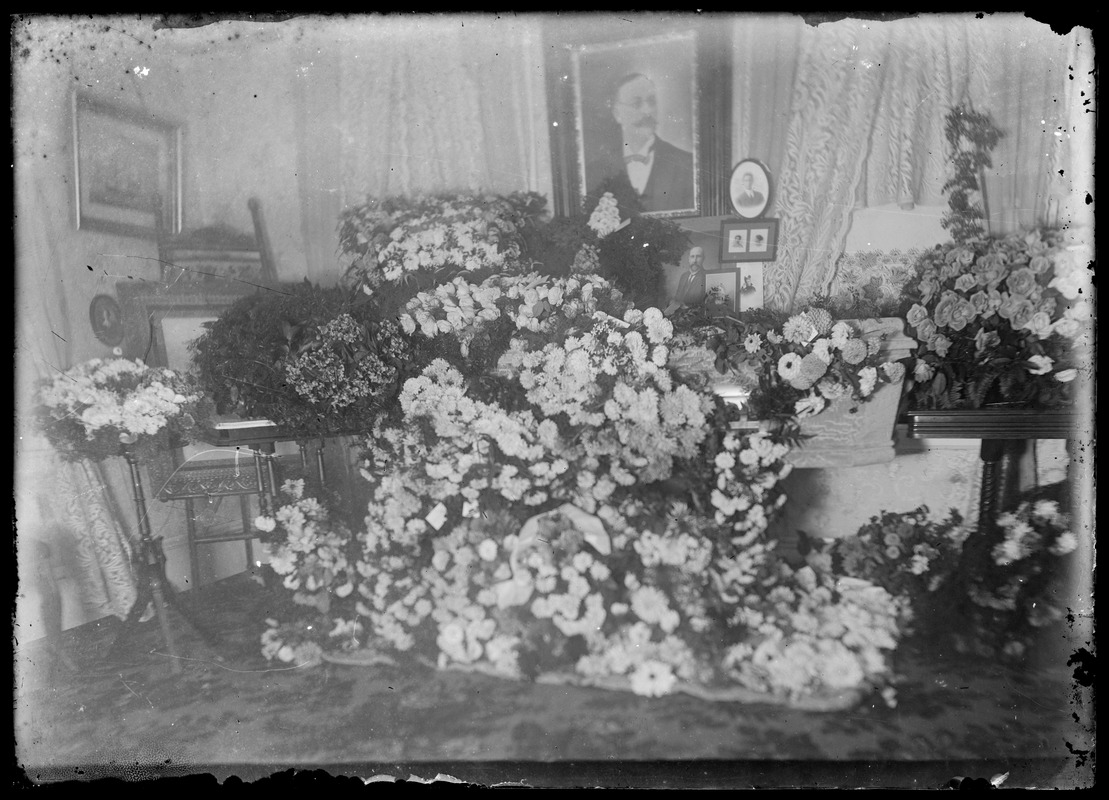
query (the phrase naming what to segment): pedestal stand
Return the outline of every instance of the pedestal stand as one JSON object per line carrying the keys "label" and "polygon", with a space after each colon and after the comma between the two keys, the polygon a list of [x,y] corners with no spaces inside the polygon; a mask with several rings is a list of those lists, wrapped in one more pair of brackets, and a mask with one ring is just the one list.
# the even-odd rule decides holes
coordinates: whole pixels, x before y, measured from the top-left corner
{"label": "pedestal stand", "polygon": [[114,642],[111,653],[118,656],[122,646],[130,637],[148,605],[153,602],[160,629],[171,659],[171,669],[176,674],[181,673],[182,669],[176,644],[166,611],[166,605],[170,605],[186,619],[208,644],[215,645],[219,640],[217,635],[199,622],[190,611],[179,602],[174,589],[165,576],[165,557],[160,538],[153,536],[149,520],[139,465],[132,450],[125,446],[123,454],[129,466],[138,524],[139,539],[136,556],[132,559],[136,570],[137,584],[137,598],[124,623],[124,628]]}

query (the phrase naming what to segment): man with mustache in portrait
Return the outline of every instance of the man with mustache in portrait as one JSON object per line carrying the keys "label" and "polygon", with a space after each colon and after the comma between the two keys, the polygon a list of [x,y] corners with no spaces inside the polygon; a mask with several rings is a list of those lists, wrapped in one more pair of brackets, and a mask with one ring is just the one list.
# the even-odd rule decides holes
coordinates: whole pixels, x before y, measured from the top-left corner
{"label": "man with mustache in portrait", "polygon": [[640,73],[633,73],[622,78],[615,86],[609,104],[612,115],[620,128],[622,145],[619,151],[595,159],[588,164],[589,190],[593,191],[601,181],[611,178],[627,183],[639,197],[644,212],[694,209],[694,171],[693,154],[659,138],[656,132],[658,121],[658,103],[655,85],[648,77]]}

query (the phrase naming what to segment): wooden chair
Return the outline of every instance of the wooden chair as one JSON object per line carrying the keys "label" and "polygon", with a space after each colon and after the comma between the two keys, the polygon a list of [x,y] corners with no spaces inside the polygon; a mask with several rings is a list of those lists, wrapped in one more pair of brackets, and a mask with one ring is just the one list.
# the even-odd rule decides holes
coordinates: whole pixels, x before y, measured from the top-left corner
{"label": "wooden chair", "polygon": [[158,246],[162,282],[167,285],[216,285],[230,281],[259,285],[277,283],[276,269],[259,199],[252,196],[248,201],[254,229],[251,233],[240,232],[224,225],[210,226],[170,235],[158,229]]}
{"label": "wooden chair", "polygon": [[[216,315],[237,298],[279,283],[259,198],[251,197],[248,202],[253,224],[253,232],[237,231],[222,224],[169,235],[159,228],[157,239],[162,285],[154,295],[130,298],[130,305],[141,306],[131,317],[143,317],[149,326],[149,341],[145,351],[150,362],[181,370],[187,365],[171,363],[161,325],[166,317]],[[165,503],[183,499],[193,586],[201,584],[200,550],[215,543],[243,540],[248,570],[254,563],[252,494],[262,498],[274,490],[249,453],[205,460],[186,460],[178,450],[150,465],[154,494]],[[230,515],[217,513],[228,498],[238,507]]]}

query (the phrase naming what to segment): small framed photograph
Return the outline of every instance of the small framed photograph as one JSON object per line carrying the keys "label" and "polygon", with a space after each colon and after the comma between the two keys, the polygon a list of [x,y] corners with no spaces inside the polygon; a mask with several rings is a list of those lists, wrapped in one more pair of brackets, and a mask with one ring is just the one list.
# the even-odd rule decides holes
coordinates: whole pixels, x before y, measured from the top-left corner
{"label": "small framed photograph", "polygon": [[745,219],[758,219],[764,214],[770,203],[772,189],[770,176],[765,166],[755,159],[746,159],[739,162],[734,168],[730,180],[729,193],[735,213]]}
{"label": "small framed photograph", "polygon": [[724,221],[721,226],[721,244],[720,263],[751,262],[770,262],[776,260],[778,232],[778,219],[762,219],[754,221]]}
{"label": "small framed photograph", "polygon": [[759,263],[748,263],[740,266],[738,276],[738,312],[764,307],[763,274],[763,266]]}
{"label": "small framed photograph", "polygon": [[71,109],[74,164],[75,217],[78,230],[92,229],[148,238],[179,233],[182,223],[182,197],[181,128],[175,124],[153,118],[139,110],[113,104],[79,92],[73,92]]}
{"label": "small framed photograph", "polygon": [[94,297],[90,304],[89,314],[90,322],[94,333],[99,341],[109,346],[115,347],[122,343],[124,334],[121,308],[115,298],[109,295],[100,294]]}
{"label": "small framed photograph", "polygon": [[733,312],[737,311],[736,304],[736,273],[734,269],[723,272],[706,273],[705,277],[707,293]]}

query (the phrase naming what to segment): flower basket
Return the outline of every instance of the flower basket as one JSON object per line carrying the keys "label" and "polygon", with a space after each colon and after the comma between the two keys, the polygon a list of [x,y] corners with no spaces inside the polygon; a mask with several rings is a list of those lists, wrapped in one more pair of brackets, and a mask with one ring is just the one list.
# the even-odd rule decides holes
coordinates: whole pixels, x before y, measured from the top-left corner
{"label": "flower basket", "polygon": [[[852,467],[891,461],[894,457],[893,430],[900,401],[903,381],[880,385],[867,403],[857,403],[846,397],[833,401],[822,413],[801,419],[801,430],[806,439],[787,456],[787,461],[797,468]],[[885,360],[896,361],[907,357],[916,345],[916,341],[904,334],[904,321],[896,316],[856,322],[866,336],[884,335],[881,352]]]}

